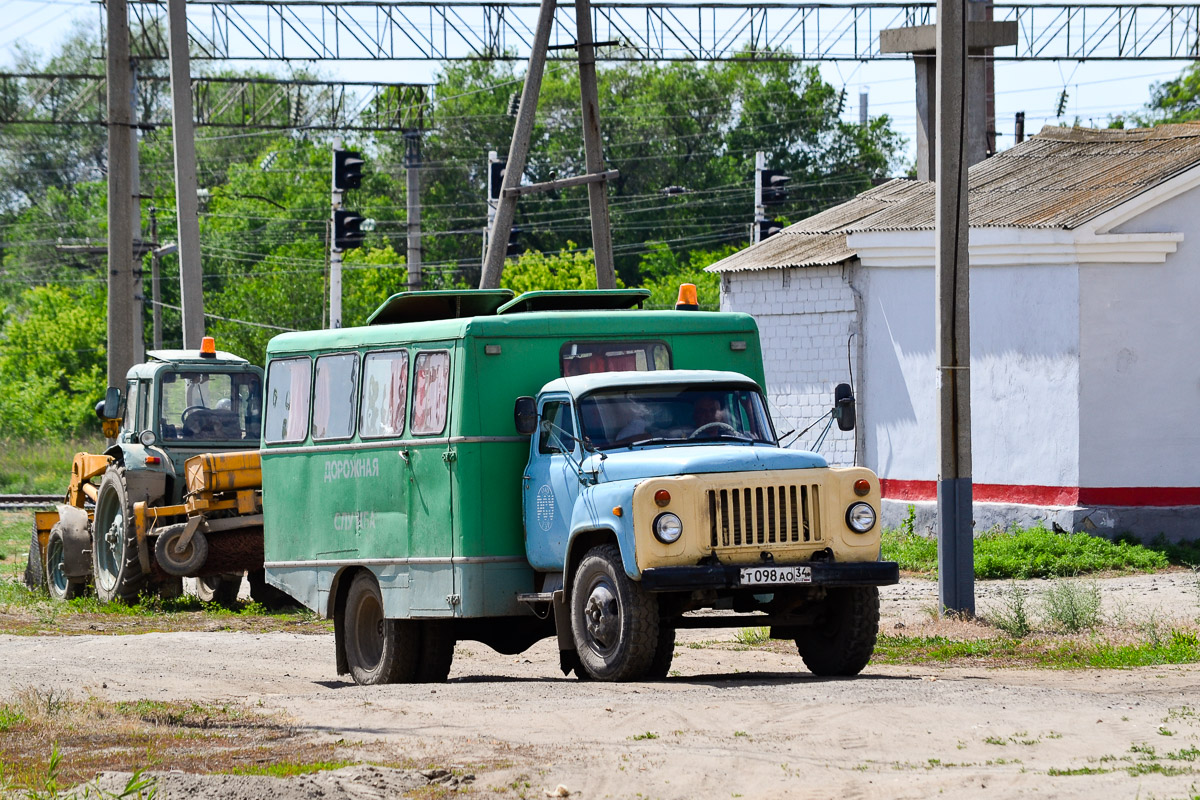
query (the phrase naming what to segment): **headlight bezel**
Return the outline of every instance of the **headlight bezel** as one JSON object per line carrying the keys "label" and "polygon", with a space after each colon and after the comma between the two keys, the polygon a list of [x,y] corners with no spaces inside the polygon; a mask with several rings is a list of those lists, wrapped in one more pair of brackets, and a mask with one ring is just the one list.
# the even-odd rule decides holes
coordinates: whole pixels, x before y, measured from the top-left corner
{"label": "headlight bezel", "polygon": [[[672,512],[664,512],[657,515],[654,519],[652,525],[652,531],[656,540],[665,545],[672,545],[677,543],[682,537],[684,529],[682,519],[676,514]],[[663,524],[669,524],[673,518],[676,532],[673,536],[663,532]]]}
{"label": "headlight bezel", "polygon": [[[858,534],[865,534],[873,530],[878,521],[878,515],[874,508],[868,503],[859,501],[851,504],[846,510],[845,519],[847,527],[852,531]],[[869,513],[870,522],[864,526],[860,523],[856,524],[856,511],[865,510]]]}

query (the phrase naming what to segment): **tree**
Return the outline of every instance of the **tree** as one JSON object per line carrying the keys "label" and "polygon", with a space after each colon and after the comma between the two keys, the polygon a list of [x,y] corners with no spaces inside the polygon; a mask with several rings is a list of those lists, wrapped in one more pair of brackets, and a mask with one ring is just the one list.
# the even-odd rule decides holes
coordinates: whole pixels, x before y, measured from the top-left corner
{"label": "tree", "polygon": [[1200,119],[1200,64],[1194,63],[1184,69],[1180,76],[1172,80],[1154,84],[1151,91],[1151,98],[1147,105],[1145,115],[1134,115],[1140,125],[1151,125],[1184,122]]}

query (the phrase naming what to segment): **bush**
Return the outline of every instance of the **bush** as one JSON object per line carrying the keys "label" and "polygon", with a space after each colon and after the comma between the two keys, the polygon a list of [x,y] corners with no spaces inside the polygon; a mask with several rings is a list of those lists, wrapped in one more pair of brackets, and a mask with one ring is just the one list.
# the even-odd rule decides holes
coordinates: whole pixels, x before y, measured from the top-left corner
{"label": "bush", "polygon": [[1044,593],[1042,597],[1043,612],[1047,622],[1065,632],[1074,633],[1095,628],[1101,621],[1101,594],[1099,586],[1094,582],[1056,581]]}

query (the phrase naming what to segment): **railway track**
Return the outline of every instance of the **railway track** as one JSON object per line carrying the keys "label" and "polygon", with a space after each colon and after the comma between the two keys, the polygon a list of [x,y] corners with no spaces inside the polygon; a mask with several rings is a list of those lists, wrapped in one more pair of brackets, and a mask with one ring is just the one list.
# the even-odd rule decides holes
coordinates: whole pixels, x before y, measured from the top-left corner
{"label": "railway track", "polygon": [[59,503],[65,502],[63,496],[59,494],[44,495],[24,494],[0,494],[0,510],[13,510],[50,508]]}

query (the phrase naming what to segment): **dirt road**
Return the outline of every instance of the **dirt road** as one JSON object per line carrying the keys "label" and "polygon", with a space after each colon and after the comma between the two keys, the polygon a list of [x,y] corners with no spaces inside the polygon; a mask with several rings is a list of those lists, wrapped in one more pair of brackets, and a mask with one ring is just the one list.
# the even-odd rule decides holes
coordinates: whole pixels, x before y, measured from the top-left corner
{"label": "dirt road", "polygon": [[[802,798],[1053,797],[1057,798],[1194,797],[1200,790],[1200,668],[1193,666],[1080,672],[871,666],[853,681],[812,678],[795,654],[730,648],[728,631],[681,631],[672,677],[662,682],[612,685],[562,678],[552,641],[545,642],[519,657],[501,656],[476,643],[459,644],[449,684],[361,688],[336,677],[331,635],[200,632],[132,636],[0,637],[0,691],[36,684],[114,699],[239,699],[254,707],[283,710],[312,735],[354,742],[384,741],[415,764],[466,765],[477,775],[470,793],[538,797],[561,784],[580,798]],[[386,777],[375,776],[376,789],[335,793],[262,779],[208,784],[212,798],[386,797]],[[891,615],[921,607],[909,589],[890,600]],[[180,784],[176,797],[197,791],[194,783]]]}

